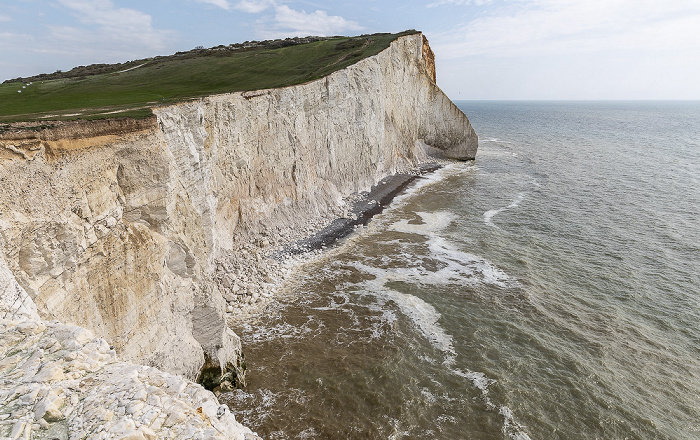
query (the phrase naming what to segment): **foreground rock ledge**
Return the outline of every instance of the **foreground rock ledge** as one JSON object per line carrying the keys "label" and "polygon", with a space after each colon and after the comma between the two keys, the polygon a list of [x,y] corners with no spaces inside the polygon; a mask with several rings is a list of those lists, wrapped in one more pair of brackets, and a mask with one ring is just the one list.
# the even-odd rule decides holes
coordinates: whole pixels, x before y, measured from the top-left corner
{"label": "foreground rock ledge", "polygon": [[221,405],[213,394],[202,387],[183,378],[163,372],[155,368],[119,361],[114,351],[104,339],[96,338],[89,330],[71,325],[25,319],[21,321],[0,320],[0,438],[23,439],[122,439],[139,440],[162,439],[221,439],[252,440],[260,438],[239,423],[225,405]]}

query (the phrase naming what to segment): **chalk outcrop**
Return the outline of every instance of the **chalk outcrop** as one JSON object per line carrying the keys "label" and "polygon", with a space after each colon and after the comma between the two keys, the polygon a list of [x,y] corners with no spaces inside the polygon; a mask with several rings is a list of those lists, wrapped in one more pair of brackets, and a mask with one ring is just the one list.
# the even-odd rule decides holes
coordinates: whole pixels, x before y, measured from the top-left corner
{"label": "chalk outcrop", "polygon": [[154,368],[120,361],[105,339],[97,338],[89,330],[71,325],[25,319],[21,321],[0,320],[0,438],[21,439],[130,439],[137,440],[160,439],[211,439],[260,440],[255,434],[237,422],[234,416],[225,405],[221,405],[213,394],[202,387],[181,377],[162,372]]}
{"label": "chalk outcrop", "polygon": [[29,319],[36,320],[40,320],[35,304],[23,288],[19,285],[3,259],[0,259],[0,320],[24,320]]}
{"label": "chalk outcrop", "polygon": [[347,195],[368,189],[386,175],[410,169],[434,156],[472,160],[478,140],[466,116],[436,87],[432,52],[421,34],[400,37],[383,52],[319,80],[287,88],[219,95],[154,109],[155,117],[141,122],[113,122],[65,126],[28,134],[0,136],[0,239],[0,273],[13,287],[1,294],[16,301],[14,315],[79,325],[106,339],[125,360],[154,367],[191,379],[212,377],[212,386],[225,374],[232,381],[243,381],[240,340],[225,324],[234,303],[257,301],[275,274],[264,261],[270,253],[324,226],[323,221],[343,214]]}

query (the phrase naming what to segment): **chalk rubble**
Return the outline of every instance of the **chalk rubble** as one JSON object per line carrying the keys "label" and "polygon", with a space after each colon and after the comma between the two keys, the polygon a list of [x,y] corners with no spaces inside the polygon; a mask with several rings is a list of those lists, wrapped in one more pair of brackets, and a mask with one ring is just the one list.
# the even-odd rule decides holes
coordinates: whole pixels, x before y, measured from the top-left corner
{"label": "chalk rubble", "polygon": [[74,325],[25,319],[21,321],[0,320],[0,438],[21,439],[77,439],[81,438],[102,439],[219,439],[256,440],[258,436],[238,422],[227,406],[220,404],[214,394],[195,383],[152,367],[143,366],[119,360],[113,348],[103,339],[97,338],[88,330]]}

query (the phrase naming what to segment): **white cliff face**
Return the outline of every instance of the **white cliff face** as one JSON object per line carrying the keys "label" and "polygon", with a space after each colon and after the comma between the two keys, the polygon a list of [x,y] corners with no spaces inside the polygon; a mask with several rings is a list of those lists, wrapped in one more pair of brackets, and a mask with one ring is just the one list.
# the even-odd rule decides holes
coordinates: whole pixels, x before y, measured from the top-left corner
{"label": "white cliff face", "polygon": [[[399,38],[385,51],[320,80],[292,87],[213,96],[154,110],[157,121],[120,128],[117,123],[96,124],[93,134],[62,132],[24,139],[0,139],[0,253],[4,260],[0,274],[28,294],[42,319],[77,324],[108,340],[124,359],[195,379],[203,367],[221,371],[240,368],[240,340],[226,327],[226,301],[257,301],[256,295],[271,274],[264,269],[265,253],[298,237],[303,226],[342,210],[342,198],[369,187],[387,174],[406,170],[428,159],[426,149],[450,158],[474,158],[477,140],[468,120],[435,85],[432,60],[421,34]],[[24,306],[5,306],[0,313],[34,316],[31,301]],[[2,297],[21,298],[10,289]]]}
{"label": "white cliff face", "polygon": [[4,260],[0,259],[0,319],[10,320],[39,319],[35,304],[23,288],[17,282],[12,273],[7,266]]}
{"label": "white cliff face", "polygon": [[[222,346],[235,344],[226,334],[223,319],[208,320],[203,331],[192,316],[204,308],[215,316],[222,316],[224,305],[221,297],[207,280],[205,263],[208,257],[201,217],[175,167],[172,155],[164,146],[159,132],[152,130],[122,136],[44,141],[32,160],[13,159],[2,162],[1,179],[6,190],[0,197],[0,231],[5,261],[19,284],[33,300],[41,318],[85,326],[113,343],[118,351],[132,361],[160,367],[172,373],[195,379],[205,359],[205,353],[197,337],[202,336]],[[216,332],[209,325],[218,325]]]}
{"label": "white cliff face", "polygon": [[177,156],[183,170],[202,169],[201,174],[191,174],[190,181],[206,182],[210,190],[197,193],[198,205],[209,213],[213,248],[211,264],[217,263],[216,277],[226,298],[246,299],[245,294],[260,290],[261,278],[242,270],[246,261],[258,258],[260,251],[246,249],[248,243],[283,242],[298,228],[337,209],[343,197],[369,188],[385,175],[407,170],[428,159],[426,150],[451,158],[474,158],[478,140],[467,118],[435,85],[431,51],[420,34],[399,38],[385,51],[317,81],[291,87],[221,95],[155,110],[166,145]]}

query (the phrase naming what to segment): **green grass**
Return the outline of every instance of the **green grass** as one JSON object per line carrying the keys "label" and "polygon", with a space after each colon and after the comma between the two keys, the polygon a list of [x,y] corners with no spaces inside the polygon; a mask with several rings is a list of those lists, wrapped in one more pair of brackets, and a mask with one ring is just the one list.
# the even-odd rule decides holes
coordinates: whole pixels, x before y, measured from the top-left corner
{"label": "green grass", "polygon": [[415,30],[397,34],[378,34],[352,38],[342,37],[274,49],[262,48],[254,50],[231,52],[224,51],[216,52],[208,51],[202,56],[179,57],[175,56],[145,61],[146,65],[126,72],[102,74],[72,78],[36,81],[22,89],[22,82],[0,84],[0,122],[32,121],[54,119],[86,119],[120,117],[148,117],[151,113],[148,107],[214,94],[281,87],[303,83],[320,78],[382,51],[399,36],[415,33]]}

